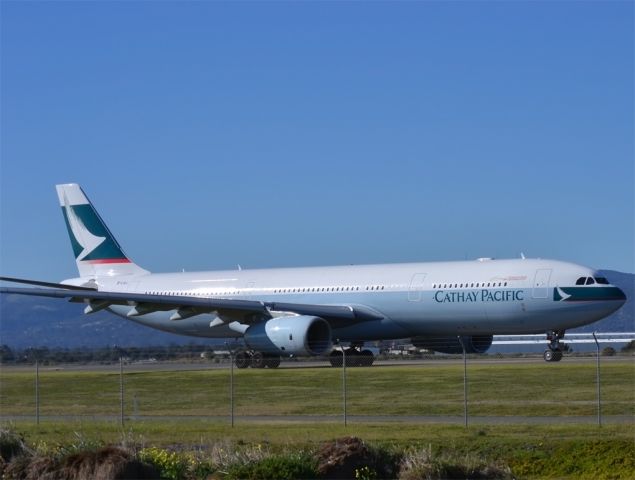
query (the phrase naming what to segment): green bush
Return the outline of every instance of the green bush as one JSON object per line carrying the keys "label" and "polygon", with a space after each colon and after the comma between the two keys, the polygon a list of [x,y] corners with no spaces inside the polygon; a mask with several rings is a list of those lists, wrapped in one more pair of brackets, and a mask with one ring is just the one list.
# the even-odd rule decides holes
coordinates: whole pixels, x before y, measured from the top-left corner
{"label": "green bush", "polygon": [[227,473],[227,478],[231,480],[291,480],[316,478],[317,475],[315,463],[310,456],[303,454],[298,455],[276,455],[254,462],[230,466]]}
{"label": "green bush", "polygon": [[8,429],[2,428],[0,430],[0,458],[5,462],[9,462],[14,457],[24,453],[27,448],[23,438],[18,434]]}
{"label": "green bush", "polygon": [[162,479],[173,480],[180,480],[186,478],[186,475],[191,466],[195,466],[193,460],[186,454],[181,454],[154,447],[150,447],[140,451],[138,455],[142,461],[149,463],[158,469]]}

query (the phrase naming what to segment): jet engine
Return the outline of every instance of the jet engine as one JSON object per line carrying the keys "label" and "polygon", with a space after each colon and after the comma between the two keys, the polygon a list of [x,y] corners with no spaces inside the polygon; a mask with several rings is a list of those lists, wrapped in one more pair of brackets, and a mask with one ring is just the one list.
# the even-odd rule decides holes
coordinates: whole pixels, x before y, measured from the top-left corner
{"label": "jet engine", "polygon": [[[442,337],[430,336],[424,337],[415,337],[410,339],[415,347],[439,352],[441,353],[456,354],[462,353],[463,349],[459,340],[456,336]],[[491,346],[493,339],[493,335],[478,335],[474,336],[461,336],[465,349],[466,353],[485,353]]]}
{"label": "jet engine", "polygon": [[265,353],[279,355],[310,355],[315,356],[324,355],[331,351],[332,346],[330,325],[323,318],[312,316],[286,316],[274,318],[251,326],[244,333],[244,341],[251,349]]}

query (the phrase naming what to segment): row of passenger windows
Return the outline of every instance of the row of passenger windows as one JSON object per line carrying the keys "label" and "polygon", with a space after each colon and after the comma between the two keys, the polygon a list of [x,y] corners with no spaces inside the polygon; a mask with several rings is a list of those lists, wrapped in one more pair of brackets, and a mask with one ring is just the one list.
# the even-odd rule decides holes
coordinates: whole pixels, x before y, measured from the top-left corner
{"label": "row of passenger windows", "polygon": [[188,292],[183,291],[179,292],[171,291],[146,291],[145,293],[149,295],[156,295],[179,296],[186,296],[190,297],[192,296],[207,297],[210,295],[220,295],[224,296],[231,295],[239,295],[240,291],[227,292],[209,293],[196,292],[186,291]]}
{"label": "row of passenger windows", "polygon": [[[325,292],[337,292],[360,291],[361,287],[357,286],[338,286],[336,287],[312,287],[298,288],[274,289],[272,293],[302,293]],[[376,286],[366,286],[365,289],[367,291],[373,291],[384,290],[385,286],[380,285]]]}
{"label": "row of passenger windows", "polygon": [[[316,287],[290,288],[274,289],[272,293],[303,293],[326,292],[346,292],[359,291],[363,287],[355,286],[338,286],[336,287]],[[240,295],[240,290],[234,290],[236,291],[200,293],[202,292],[168,292],[152,291],[146,292],[146,294],[155,295],[186,296],[227,296]],[[365,286],[365,291],[374,291],[385,290],[385,286],[382,285]]]}
{"label": "row of passenger windows", "polygon": [[608,285],[609,284],[608,280],[604,277],[581,277],[576,280],[576,285],[591,285],[597,283],[597,284],[601,284]]}
{"label": "row of passenger windows", "polygon": [[508,284],[508,282],[475,282],[469,283],[446,283],[440,284],[433,283],[432,288],[435,289],[461,288],[469,288],[492,287],[502,287],[502,286],[506,287]]}

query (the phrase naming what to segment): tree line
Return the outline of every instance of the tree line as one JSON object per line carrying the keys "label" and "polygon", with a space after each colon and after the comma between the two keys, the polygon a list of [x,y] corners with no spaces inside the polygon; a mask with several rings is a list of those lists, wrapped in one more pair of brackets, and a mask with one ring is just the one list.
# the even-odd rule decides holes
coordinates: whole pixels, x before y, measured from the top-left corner
{"label": "tree line", "polygon": [[20,349],[13,349],[8,345],[4,344],[0,346],[0,364],[33,364],[36,360],[44,364],[73,363],[107,363],[118,362],[121,356],[127,362],[150,361],[168,361],[172,360],[187,361],[216,360],[228,357],[224,353],[228,348],[224,345],[204,345],[191,343],[182,345],[175,344],[164,346],[130,347],[109,346],[98,348],[81,347],[71,348],[32,347]]}

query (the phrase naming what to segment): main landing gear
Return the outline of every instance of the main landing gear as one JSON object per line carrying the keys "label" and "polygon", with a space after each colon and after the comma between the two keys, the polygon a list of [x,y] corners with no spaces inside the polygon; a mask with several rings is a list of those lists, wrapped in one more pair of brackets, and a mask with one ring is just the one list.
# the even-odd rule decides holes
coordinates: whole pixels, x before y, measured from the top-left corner
{"label": "main landing gear", "polygon": [[551,331],[547,333],[548,347],[544,352],[543,357],[545,361],[550,362],[559,362],[563,357],[563,353],[569,351],[569,346],[560,342],[560,339],[565,337],[565,331]]}
{"label": "main landing gear", "polygon": [[235,355],[234,362],[236,368],[241,369],[250,367],[255,368],[277,368],[280,364],[280,356],[276,355],[268,354],[262,352],[256,351],[238,350]]}
{"label": "main landing gear", "polygon": [[[374,359],[373,353],[367,349],[362,349],[363,344],[357,344],[353,343],[350,348],[343,349],[346,356],[346,367],[353,367],[372,366]],[[331,352],[329,356],[329,360],[332,367],[342,367],[343,363],[343,355],[342,350],[336,349]]]}

